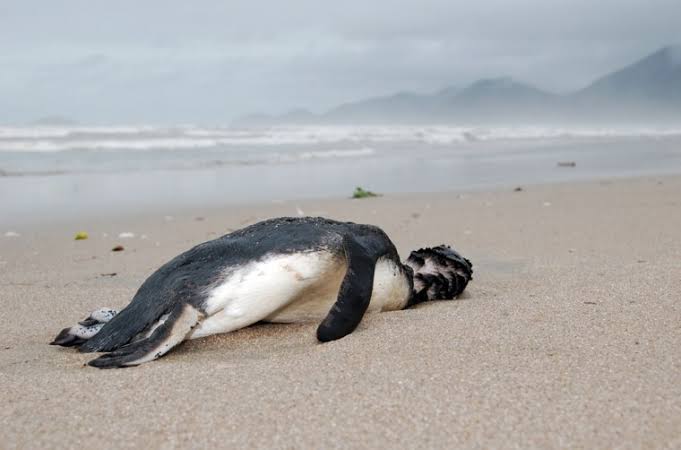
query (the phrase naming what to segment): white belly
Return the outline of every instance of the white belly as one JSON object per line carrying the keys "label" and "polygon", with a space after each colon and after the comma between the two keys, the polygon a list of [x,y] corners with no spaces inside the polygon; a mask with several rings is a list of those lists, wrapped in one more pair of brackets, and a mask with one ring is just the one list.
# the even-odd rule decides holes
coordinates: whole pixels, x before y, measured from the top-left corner
{"label": "white belly", "polygon": [[[344,261],[341,270],[332,271],[326,274],[321,282],[312,288],[307,289],[288,305],[263,320],[268,322],[279,323],[291,323],[296,322],[319,321],[324,319],[335,302],[346,271]],[[405,307],[410,295],[410,287],[402,275],[399,268],[389,259],[379,259],[375,269],[372,295],[367,313],[401,309]]]}
{"label": "white belly", "polygon": [[[327,252],[321,251],[273,256],[262,261],[251,263],[226,275],[225,279],[211,289],[205,306],[207,318],[202,321],[191,334],[191,339],[214,334],[230,332],[260,321],[282,323],[322,321],[336,300],[346,269],[346,261]],[[402,309],[407,303],[410,293],[409,285],[394,262],[381,258],[377,263],[374,279],[374,286],[368,312]]]}
{"label": "white belly", "polygon": [[371,301],[367,312],[374,312],[400,310],[406,307],[408,301],[411,295],[411,287],[398,266],[391,260],[382,258],[378,260],[375,271]]}
{"label": "white belly", "polygon": [[210,289],[205,305],[206,318],[195,329],[189,338],[194,338],[233,331],[263,320],[289,305],[298,301],[307,292],[318,292],[330,275],[342,279],[345,272],[345,261],[325,251],[283,255],[276,255],[251,263],[225,274],[225,279]]}

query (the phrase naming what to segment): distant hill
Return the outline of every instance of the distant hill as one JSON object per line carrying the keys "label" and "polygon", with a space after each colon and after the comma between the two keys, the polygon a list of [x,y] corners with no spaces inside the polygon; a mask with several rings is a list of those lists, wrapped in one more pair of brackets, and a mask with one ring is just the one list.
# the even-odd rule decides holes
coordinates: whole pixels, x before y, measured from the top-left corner
{"label": "distant hill", "polygon": [[577,107],[581,109],[591,108],[602,111],[609,112],[625,113],[633,116],[654,114],[658,115],[675,114],[677,118],[681,110],[681,47],[665,47],[641,60],[622,69],[600,78],[585,88],[573,94],[572,99]]}
{"label": "distant hill", "polygon": [[487,79],[477,81],[451,98],[443,104],[441,115],[445,117],[453,117],[458,119],[485,120],[506,120],[513,123],[517,119],[541,113],[553,109],[560,100],[558,96],[538,89],[530,85],[518,82],[509,77]]}
{"label": "distant hill", "polygon": [[495,107],[500,105],[509,104],[541,105],[554,99],[554,95],[540,90],[529,85],[517,82],[509,77],[489,79],[480,80],[476,82],[456,95],[451,100],[452,106],[462,105],[471,106],[490,106]]}
{"label": "distant hill", "polygon": [[411,122],[430,117],[434,114],[438,99],[437,95],[421,94],[402,92],[393,95],[373,98],[344,104],[334,108],[321,116],[320,120],[327,122],[347,122],[348,120],[360,122],[381,122],[384,117],[389,116],[392,122]]}
{"label": "distant hill", "polygon": [[429,94],[405,92],[343,104],[324,113],[316,115],[304,110],[297,110],[281,116],[249,116],[239,120],[240,125],[259,125],[317,123],[343,124],[348,123],[412,123],[454,120],[459,122],[532,123],[551,121],[601,121],[681,119],[681,47],[665,47],[635,63],[600,78],[581,90],[565,95],[554,94],[506,77],[479,80],[462,89],[451,87]]}
{"label": "distant hill", "polygon": [[681,98],[681,47],[665,47],[643,59],[622,69],[600,78],[584,89],[576,93],[577,96],[604,99],[608,100],[615,99],[624,99],[628,100],[664,102],[668,101],[670,96],[677,100]]}

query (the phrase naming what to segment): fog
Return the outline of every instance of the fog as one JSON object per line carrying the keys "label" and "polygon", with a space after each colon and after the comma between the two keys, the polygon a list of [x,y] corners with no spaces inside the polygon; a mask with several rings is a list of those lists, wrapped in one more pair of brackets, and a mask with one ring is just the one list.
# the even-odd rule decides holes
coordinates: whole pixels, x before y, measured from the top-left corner
{"label": "fog", "polygon": [[61,116],[83,123],[225,123],[250,113],[280,114],[294,108],[305,108],[320,114],[347,102],[404,91],[427,95],[450,85],[461,90],[482,78],[510,77],[552,94],[572,93],[586,87],[597,78],[651,54],[663,46],[681,43],[678,19],[681,15],[681,3],[672,0],[542,1],[425,1],[408,3],[385,1],[363,2],[351,0],[340,3],[305,1],[194,2],[164,1],[102,3],[87,1],[40,2],[36,1],[8,2],[0,1],[0,123],[27,123],[44,116]]}

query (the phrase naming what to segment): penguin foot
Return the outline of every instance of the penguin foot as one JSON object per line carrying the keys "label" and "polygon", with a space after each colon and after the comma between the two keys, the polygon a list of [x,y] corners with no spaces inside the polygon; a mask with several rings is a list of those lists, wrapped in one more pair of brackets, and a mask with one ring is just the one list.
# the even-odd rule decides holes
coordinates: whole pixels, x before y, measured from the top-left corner
{"label": "penguin foot", "polygon": [[110,308],[101,308],[91,313],[87,318],[80,321],[72,327],[64,328],[54,339],[49,345],[57,345],[66,347],[77,346],[81,345],[100,331],[102,327],[116,315],[117,311]]}

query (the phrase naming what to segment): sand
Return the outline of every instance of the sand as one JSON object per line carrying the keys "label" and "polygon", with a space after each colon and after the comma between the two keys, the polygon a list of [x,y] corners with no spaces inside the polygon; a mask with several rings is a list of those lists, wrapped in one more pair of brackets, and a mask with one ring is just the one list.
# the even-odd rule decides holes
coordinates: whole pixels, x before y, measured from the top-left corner
{"label": "sand", "polygon": [[[390,196],[372,199],[292,202],[208,211],[168,211],[173,217],[150,215],[84,222],[47,223],[15,230],[21,236],[0,236],[0,321],[2,325],[0,353],[0,448],[128,448],[219,447],[248,448],[681,448],[681,176],[525,187],[519,191]],[[83,366],[93,356],[47,345],[57,332],[99,306],[124,307],[143,280],[161,264],[192,245],[266,217],[295,214],[299,211],[382,225],[403,254],[425,244],[451,243],[475,263],[475,277],[461,300],[428,303],[413,309],[367,316],[355,333],[338,341],[320,345],[313,336],[317,324],[256,326],[230,334],[189,342],[158,361],[135,368],[105,371]],[[89,240],[73,241],[74,233],[88,230]],[[135,233],[135,238],[118,238],[121,232]],[[125,251],[110,252],[119,243]]]}

